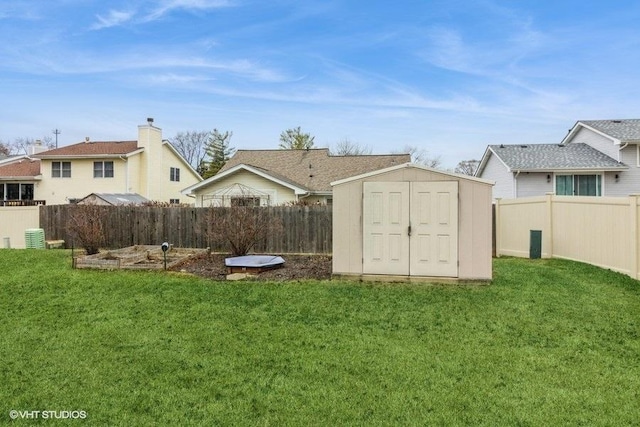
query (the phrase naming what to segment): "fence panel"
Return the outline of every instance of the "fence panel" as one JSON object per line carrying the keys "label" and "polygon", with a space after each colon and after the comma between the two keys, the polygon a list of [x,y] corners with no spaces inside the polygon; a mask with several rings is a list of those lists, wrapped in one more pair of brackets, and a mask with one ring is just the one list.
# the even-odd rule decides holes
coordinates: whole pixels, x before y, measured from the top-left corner
{"label": "fence panel", "polygon": [[496,204],[496,254],[526,257],[528,253],[530,230],[542,230],[543,256],[545,258],[555,257],[584,262],[623,273],[635,278],[640,278],[639,221],[639,210],[640,197],[633,195],[627,198],[619,197],[583,197],[549,195],[545,197],[526,198],[510,200],[498,200]]}
{"label": "fence panel", "polygon": [[[210,247],[212,251],[227,252],[228,248],[224,245],[214,245],[209,241],[208,234],[209,209],[216,209],[220,215],[227,215],[230,208],[153,207],[125,206],[101,206],[106,238],[106,247],[112,249],[141,244],[159,244],[166,241],[177,247],[203,248]],[[259,242],[253,251],[271,253],[332,253],[332,210],[330,206],[285,206],[264,208],[275,221],[283,221],[283,234],[270,236],[263,242]],[[44,229],[47,240],[64,240],[69,248],[72,240],[67,228],[68,218],[76,205],[49,205],[40,207],[40,227]]]}
{"label": "fence panel", "polygon": [[8,247],[22,249],[26,247],[25,234],[25,229],[39,228],[39,206],[14,206],[8,207],[0,206],[0,248]]}

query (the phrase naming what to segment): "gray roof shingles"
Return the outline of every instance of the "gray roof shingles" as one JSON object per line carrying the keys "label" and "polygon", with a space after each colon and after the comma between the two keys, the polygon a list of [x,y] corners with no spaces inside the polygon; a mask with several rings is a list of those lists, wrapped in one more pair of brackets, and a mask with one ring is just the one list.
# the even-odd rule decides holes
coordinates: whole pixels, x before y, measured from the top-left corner
{"label": "gray roof shingles", "polygon": [[621,163],[584,143],[571,143],[569,144],[540,144],[518,145],[490,145],[491,150],[513,171],[537,171],[572,170],[614,170],[627,169],[627,166]]}
{"label": "gray roof shingles", "polygon": [[640,119],[615,119],[613,120],[582,120],[578,122],[590,127],[623,142],[640,142]]}

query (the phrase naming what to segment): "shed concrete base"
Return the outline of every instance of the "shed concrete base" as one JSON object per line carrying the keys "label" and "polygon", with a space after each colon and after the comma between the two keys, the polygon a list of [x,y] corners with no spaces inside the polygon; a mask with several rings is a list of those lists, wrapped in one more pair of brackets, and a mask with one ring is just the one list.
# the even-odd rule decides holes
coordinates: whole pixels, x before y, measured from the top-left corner
{"label": "shed concrete base", "polygon": [[468,284],[473,285],[489,285],[492,281],[488,279],[465,279],[446,277],[424,276],[381,275],[360,274],[333,274],[331,279],[340,280],[353,280],[365,282],[376,282],[399,283],[450,284],[464,285]]}

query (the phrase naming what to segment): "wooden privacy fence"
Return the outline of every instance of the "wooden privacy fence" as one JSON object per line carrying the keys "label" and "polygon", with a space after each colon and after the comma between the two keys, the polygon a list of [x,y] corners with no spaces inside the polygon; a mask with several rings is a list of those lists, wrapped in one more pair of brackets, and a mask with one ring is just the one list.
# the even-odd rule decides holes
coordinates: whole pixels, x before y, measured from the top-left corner
{"label": "wooden privacy fence", "polygon": [[640,214],[640,196],[634,195],[627,197],[587,197],[547,195],[547,196],[505,200],[497,200],[496,205],[496,255],[528,257],[530,250],[530,236],[532,230],[542,231],[541,257],[545,258],[556,257],[584,262],[623,273],[635,278],[640,278],[640,230],[639,226]]}
{"label": "wooden privacy fence", "polygon": [[[177,247],[203,248],[210,247],[213,252],[229,252],[228,246],[211,242],[208,236],[209,209],[226,210],[234,208],[151,207],[129,206],[100,206],[106,237],[106,248],[113,249],[136,245],[159,245],[165,241]],[[327,254],[332,252],[332,210],[330,206],[282,206],[257,208],[266,210],[273,220],[282,222],[283,230],[279,235],[268,236],[266,240],[258,242],[252,252],[277,253],[320,253]],[[72,240],[67,228],[69,216],[76,205],[49,205],[40,207],[40,227],[44,229],[47,240],[65,240],[67,247],[71,247]]]}

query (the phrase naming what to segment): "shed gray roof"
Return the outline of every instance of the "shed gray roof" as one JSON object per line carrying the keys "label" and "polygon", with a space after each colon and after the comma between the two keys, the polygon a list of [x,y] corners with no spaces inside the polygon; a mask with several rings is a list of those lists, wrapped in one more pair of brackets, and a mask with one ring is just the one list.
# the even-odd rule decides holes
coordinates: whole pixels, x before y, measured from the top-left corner
{"label": "shed gray roof", "polygon": [[590,127],[622,142],[640,142],[640,119],[615,119],[613,120],[582,120],[578,122]]}
{"label": "shed gray roof", "polygon": [[136,193],[91,193],[91,194],[82,199],[81,201],[93,196],[103,200],[108,203],[112,205],[137,205],[144,204],[150,202],[148,199]]}
{"label": "shed gray roof", "polygon": [[572,143],[568,144],[540,144],[518,145],[489,145],[490,150],[501,159],[506,166],[513,171],[543,171],[566,170],[616,170],[627,169],[626,165],[583,143]]}

